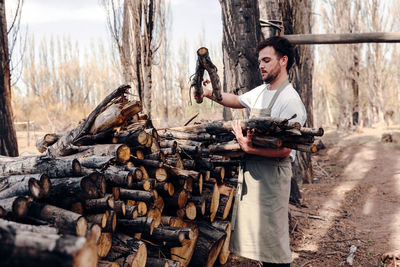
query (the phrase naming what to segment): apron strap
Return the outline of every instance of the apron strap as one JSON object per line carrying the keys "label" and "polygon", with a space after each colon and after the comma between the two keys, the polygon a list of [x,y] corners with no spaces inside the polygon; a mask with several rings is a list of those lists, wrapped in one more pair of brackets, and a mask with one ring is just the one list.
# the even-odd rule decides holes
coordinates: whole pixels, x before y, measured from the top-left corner
{"label": "apron strap", "polygon": [[288,79],[287,81],[286,79],[279,88],[278,88],[270,102],[268,107],[267,108],[267,114],[270,114],[267,116],[271,116],[272,108],[281,92],[284,90],[289,83]]}

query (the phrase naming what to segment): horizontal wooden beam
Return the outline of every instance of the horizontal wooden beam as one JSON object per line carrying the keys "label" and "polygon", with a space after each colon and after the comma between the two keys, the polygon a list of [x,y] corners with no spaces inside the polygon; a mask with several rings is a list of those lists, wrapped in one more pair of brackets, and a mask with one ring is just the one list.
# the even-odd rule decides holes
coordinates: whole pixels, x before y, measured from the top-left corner
{"label": "horizontal wooden beam", "polygon": [[303,34],[283,35],[294,44],[304,45],[302,44],[340,44],[363,43],[393,43],[400,42],[400,32],[374,32],[370,33],[355,33],[333,34]]}

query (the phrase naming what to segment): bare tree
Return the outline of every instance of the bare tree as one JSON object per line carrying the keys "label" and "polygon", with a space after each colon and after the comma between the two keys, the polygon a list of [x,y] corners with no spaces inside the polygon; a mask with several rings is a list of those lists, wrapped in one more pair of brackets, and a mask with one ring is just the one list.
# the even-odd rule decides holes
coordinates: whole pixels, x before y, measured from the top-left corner
{"label": "bare tree", "polygon": [[18,156],[18,147],[15,129],[13,122],[13,113],[11,103],[11,96],[10,73],[10,64],[8,46],[7,24],[6,19],[5,4],[5,0],[0,0],[0,26],[1,30],[0,39],[0,86],[0,155],[13,156]]}

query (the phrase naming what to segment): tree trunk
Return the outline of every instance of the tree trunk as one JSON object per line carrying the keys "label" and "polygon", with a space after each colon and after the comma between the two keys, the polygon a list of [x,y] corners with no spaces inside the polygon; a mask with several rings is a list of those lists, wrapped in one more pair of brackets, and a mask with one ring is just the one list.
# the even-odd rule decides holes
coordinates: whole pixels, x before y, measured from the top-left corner
{"label": "tree trunk", "polygon": [[0,155],[10,156],[14,157],[18,156],[18,147],[17,142],[16,133],[13,121],[13,113],[11,103],[11,96],[10,73],[9,60],[8,41],[7,30],[6,15],[5,0],[0,0],[0,29],[1,33],[0,38]]}
{"label": "tree trunk", "polygon": [[[244,2],[235,0],[220,0],[222,10],[223,30],[223,52],[224,74],[223,92],[232,92],[236,94],[242,94],[254,88],[262,83],[258,70],[258,58],[255,50],[255,46],[260,40],[261,33],[259,21],[258,0],[252,0]],[[232,120],[231,110],[224,107],[224,120]]]}
{"label": "tree trunk", "polygon": [[[311,46],[298,46],[295,51],[295,63],[291,71],[292,77],[292,83],[299,94],[305,106],[307,113],[306,127],[313,127],[313,120],[312,89],[313,57],[313,51]],[[281,1],[283,15],[285,34],[292,34],[311,33],[312,17],[311,8],[312,10],[311,1],[297,1],[291,0],[289,1]],[[298,181],[302,181],[305,183],[310,183],[313,175],[310,153],[301,152],[297,152],[296,163],[293,165],[294,169],[294,178]]]}

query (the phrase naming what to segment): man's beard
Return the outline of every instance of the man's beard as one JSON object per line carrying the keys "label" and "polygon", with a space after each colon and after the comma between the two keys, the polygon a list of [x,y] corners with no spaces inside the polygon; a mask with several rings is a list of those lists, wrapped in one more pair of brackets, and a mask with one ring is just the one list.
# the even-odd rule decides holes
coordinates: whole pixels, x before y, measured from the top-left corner
{"label": "man's beard", "polygon": [[268,84],[272,82],[279,76],[280,72],[280,67],[279,69],[278,63],[275,68],[270,72],[268,73],[267,77],[263,79],[264,82]]}

